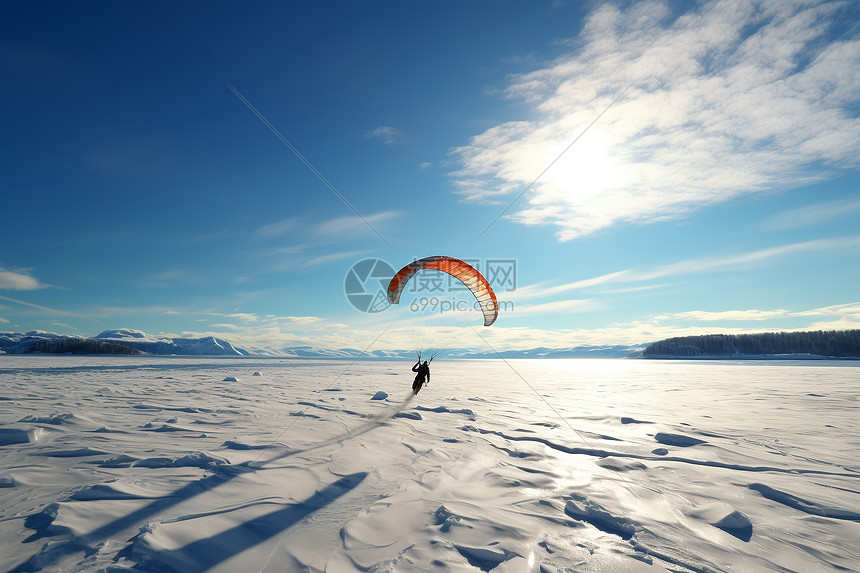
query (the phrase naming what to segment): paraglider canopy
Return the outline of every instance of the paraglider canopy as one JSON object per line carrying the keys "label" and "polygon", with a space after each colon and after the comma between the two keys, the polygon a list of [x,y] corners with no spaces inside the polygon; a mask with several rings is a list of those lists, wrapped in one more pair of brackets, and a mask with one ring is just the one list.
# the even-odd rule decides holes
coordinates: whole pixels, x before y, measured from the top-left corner
{"label": "paraglider canopy", "polygon": [[387,291],[388,300],[393,304],[398,304],[403,290],[410,279],[418,272],[422,270],[437,270],[448,274],[458,279],[470,290],[477,300],[483,313],[485,327],[494,323],[498,315],[498,304],[496,296],[489,283],[480,272],[466,262],[452,257],[442,256],[432,256],[417,260],[403,267],[390,281]]}

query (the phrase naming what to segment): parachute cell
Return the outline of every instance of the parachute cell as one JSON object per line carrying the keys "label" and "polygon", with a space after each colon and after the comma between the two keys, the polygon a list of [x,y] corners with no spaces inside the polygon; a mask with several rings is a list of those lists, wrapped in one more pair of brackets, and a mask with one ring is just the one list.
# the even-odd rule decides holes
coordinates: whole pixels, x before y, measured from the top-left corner
{"label": "parachute cell", "polygon": [[463,261],[452,257],[442,256],[432,256],[415,261],[402,268],[389,283],[387,292],[389,303],[398,304],[401,294],[408,282],[420,270],[437,270],[448,274],[458,279],[470,290],[477,300],[483,313],[485,327],[492,325],[498,316],[498,304],[496,296],[487,280],[474,267]]}

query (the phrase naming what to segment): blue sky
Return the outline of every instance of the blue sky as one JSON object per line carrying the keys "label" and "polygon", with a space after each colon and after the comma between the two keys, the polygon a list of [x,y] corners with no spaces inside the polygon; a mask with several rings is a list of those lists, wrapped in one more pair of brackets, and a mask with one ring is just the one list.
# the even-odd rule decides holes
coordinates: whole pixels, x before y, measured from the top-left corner
{"label": "blue sky", "polygon": [[[856,4],[808,2],[607,3],[545,2],[262,2],[250,6],[237,2],[12,2],[0,5],[2,88],[0,235],[0,331],[46,330],[87,336],[121,326],[165,335],[215,335],[249,347],[319,346],[363,348],[381,332],[377,346],[404,347],[390,313],[364,314],[351,307],[344,294],[344,279],[353,262],[375,256],[399,268],[416,257],[441,254],[478,261],[516,260],[516,289],[498,294],[512,304],[483,335],[496,349],[636,343],[685,334],[778,330],[860,328],[860,20]],[[230,90],[230,84],[315,167],[362,216],[358,217]],[[462,344],[481,345],[468,328]]]}

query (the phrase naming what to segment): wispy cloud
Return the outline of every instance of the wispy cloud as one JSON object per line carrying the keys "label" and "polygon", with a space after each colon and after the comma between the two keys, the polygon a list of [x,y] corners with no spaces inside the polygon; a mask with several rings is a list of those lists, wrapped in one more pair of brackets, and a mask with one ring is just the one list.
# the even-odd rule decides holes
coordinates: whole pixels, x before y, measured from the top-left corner
{"label": "wispy cloud", "polygon": [[404,133],[400,130],[396,128],[388,126],[380,126],[365,133],[365,137],[371,139],[381,139],[386,145],[394,145],[403,137]]}
{"label": "wispy cloud", "polygon": [[363,219],[358,217],[350,216],[338,217],[324,221],[313,226],[312,230],[315,234],[332,237],[343,238],[350,238],[361,235],[370,235],[370,230],[367,225],[367,222],[380,226],[383,222],[395,219],[401,215],[398,211],[386,211],[367,216]]}
{"label": "wispy cloud", "polygon": [[784,309],[767,310],[751,309],[743,310],[709,311],[696,310],[656,316],[655,320],[668,320],[677,319],[709,322],[718,321],[759,321],[780,318],[811,317],[830,317],[849,318],[856,322],[860,320],[860,302],[851,303],[798,311],[792,311]]}
{"label": "wispy cloud", "polygon": [[282,235],[296,228],[299,224],[299,218],[290,218],[266,224],[255,231],[255,235],[262,238],[270,238]]}
{"label": "wispy cloud", "polygon": [[287,326],[305,326],[315,325],[325,321],[325,319],[315,316],[295,316],[261,315],[254,313],[232,313],[223,315],[224,317],[239,321],[245,324],[277,324]]}
{"label": "wispy cloud", "polygon": [[333,253],[316,257],[313,258],[305,262],[304,266],[309,267],[317,266],[349,258],[356,258],[367,254],[371,251],[363,250],[356,251],[349,251]]}
{"label": "wispy cloud", "polygon": [[694,259],[671,264],[644,271],[632,271],[622,276],[625,281],[642,281],[676,275],[719,270],[738,270],[762,263],[768,260],[804,252],[835,251],[855,248],[860,245],[860,236],[850,237],[822,239],[785,245],[722,257]]}
{"label": "wispy cloud", "polygon": [[260,315],[252,313],[235,313],[224,315],[212,314],[234,319],[244,324],[238,324],[227,322],[208,325],[209,330],[181,332],[182,336],[192,337],[213,336],[224,338],[240,347],[278,349],[290,346],[310,346],[334,349],[360,345],[362,340],[371,340],[378,334],[355,326],[334,322],[315,316],[294,316]]}
{"label": "wispy cloud", "polygon": [[308,327],[311,326],[319,325],[325,321],[325,319],[315,316],[284,316],[282,317],[271,317],[268,321],[278,323],[283,325]]}
{"label": "wispy cloud", "polygon": [[[600,288],[614,284],[624,284],[644,282],[689,274],[717,271],[738,271],[765,264],[769,261],[801,253],[848,250],[860,247],[860,235],[851,237],[830,238],[784,245],[718,257],[705,257],[681,261],[651,268],[622,270],[559,285],[551,285],[541,283],[520,287],[508,297],[518,303],[523,301],[548,298],[571,291]],[[602,288],[603,293],[618,293],[652,289],[667,286],[663,284],[653,284],[611,289]]]}
{"label": "wispy cloud", "polygon": [[44,311],[49,313],[67,316],[74,316],[74,313],[69,312],[55,309],[21,300],[9,297],[4,296],[0,296],[0,299],[10,302]]}
{"label": "wispy cloud", "polygon": [[661,320],[677,319],[703,321],[757,321],[790,316],[789,310],[781,309],[768,311],[764,310],[756,310],[735,310],[711,312],[712,311],[689,311],[667,315],[661,315],[654,318]]}
{"label": "wispy cloud", "polygon": [[855,214],[860,211],[860,200],[849,199],[825,202],[784,211],[773,216],[764,222],[763,227],[770,229],[792,229],[816,225],[835,218]]}
{"label": "wispy cloud", "polygon": [[[359,241],[373,236],[378,229],[384,233],[388,222],[397,220],[404,213],[392,210],[373,213],[365,217],[353,216],[342,216],[316,221],[300,218],[293,218],[274,222],[257,229],[254,234],[259,238],[274,239],[266,246],[257,251],[260,256],[274,258],[272,262],[255,273],[247,273],[232,279],[236,283],[246,283],[252,281],[258,274],[279,273],[314,267],[355,255],[364,255],[367,251],[354,249],[360,245]],[[344,252],[346,245],[351,250]]]}
{"label": "wispy cloud", "polygon": [[795,313],[796,316],[853,316],[860,321],[860,302],[859,302],[828,306]]}
{"label": "wispy cloud", "polygon": [[206,282],[204,271],[194,271],[185,268],[181,269],[172,269],[152,274],[148,274],[138,279],[135,284],[141,288],[167,288],[174,287],[178,285],[199,285]]}
{"label": "wispy cloud", "polygon": [[243,327],[233,324],[229,323],[214,323],[209,326],[212,328],[216,328],[232,330],[238,330]]}
{"label": "wispy cloud", "polygon": [[602,292],[609,294],[620,294],[637,292],[641,292],[649,290],[654,290],[666,287],[669,284],[653,284],[651,285],[645,285],[632,287],[628,287],[608,289],[603,289]]}
{"label": "wispy cloud", "polygon": [[152,278],[158,281],[183,282],[187,280],[189,276],[189,271],[186,269],[173,269],[175,270],[165,271],[155,275]]}
{"label": "wispy cloud", "polygon": [[37,279],[31,275],[29,269],[21,269],[14,271],[5,269],[0,266],[0,290],[35,290],[45,288],[49,286],[42,283]]}
{"label": "wispy cloud", "polygon": [[860,156],[860,39],[835,34],[834,27],[845,5],[838,3],[741,2],[722,0],[694,5],[682,14],[673,13],[668,1],[635,2],[627,11],[606,3],[593,10],[568,53],[542,69],[514,77],[504,93],[533,105],[534,119],[504,123],[475,136],[469,144],[455,150],[462,167],[451,175],[465,201],[506,201],[527,184],[592,120],[619,90],[630,84],[630,90],[538,183],[512,218],[524,224],[556,226],[560,240],[570,240],[622,222],[649,222],[682,216],[691,211],[749,193],[804,184],[830,177],[839,169],[857,166]]}
{"label": "wispy cloud", "polygon": [[266,238],[273,238],[287,236],[300,241],[293,244],[269,248],[265,252],[271,255],[300,255],[321,247],[325,247],[340,242],[354,239],[360,237],[373,235],[373,230],[368,223],[382,227],[385,222],[397,219],[403,213],[396,211],[383,211],[363,217],[351,216],[342,216],[315,222],[305,221],[298,218],[292,218],[267,224],[253,232],[257,237]]}
{"label": "wispy cloud", "polygon": [[517,289],[511,296],[512,299],[519,301],[550,297],[573,290],[583,289],[594,286],[617,281],[628,275],[629,271],[624,270],[572,282],[560,285],[549,286],[544,283],[529,285]]}
{"label": "wispy cloud", "polygon": [[164,314],[169,315],[184,315],[199,314],[206,311],[195,311],[155,305],[147,306],[133,306],[129,307],[115,306],[104,306],[92,307],[82,310],[77,314],[92,317],[137,316],[135,315],[151,316]]}
{"label": "wispy cloud", "polygon": [[551,314],[558,315],[571,313],[590,312],[597,310],[603,306],[600,302],[590,299],[569,299],[544,303],[527,305],[516,307],[515,310],[517,316],[528,316],[542,314]]}

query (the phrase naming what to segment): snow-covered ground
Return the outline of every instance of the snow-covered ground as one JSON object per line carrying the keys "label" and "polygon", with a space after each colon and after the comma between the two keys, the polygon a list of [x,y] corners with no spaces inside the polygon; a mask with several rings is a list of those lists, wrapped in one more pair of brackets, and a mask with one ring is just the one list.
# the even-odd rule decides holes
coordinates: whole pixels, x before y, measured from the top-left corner
{"label": "snow-covered ground", "polygon": [[411,400],[409,363],[228,358],[0,356],[0,571],[491,571],[803,571],[860,570],[860,442],[858,402],[860,362],[700,362],[621,360],[444,361],[434,363],[431,384]]}

